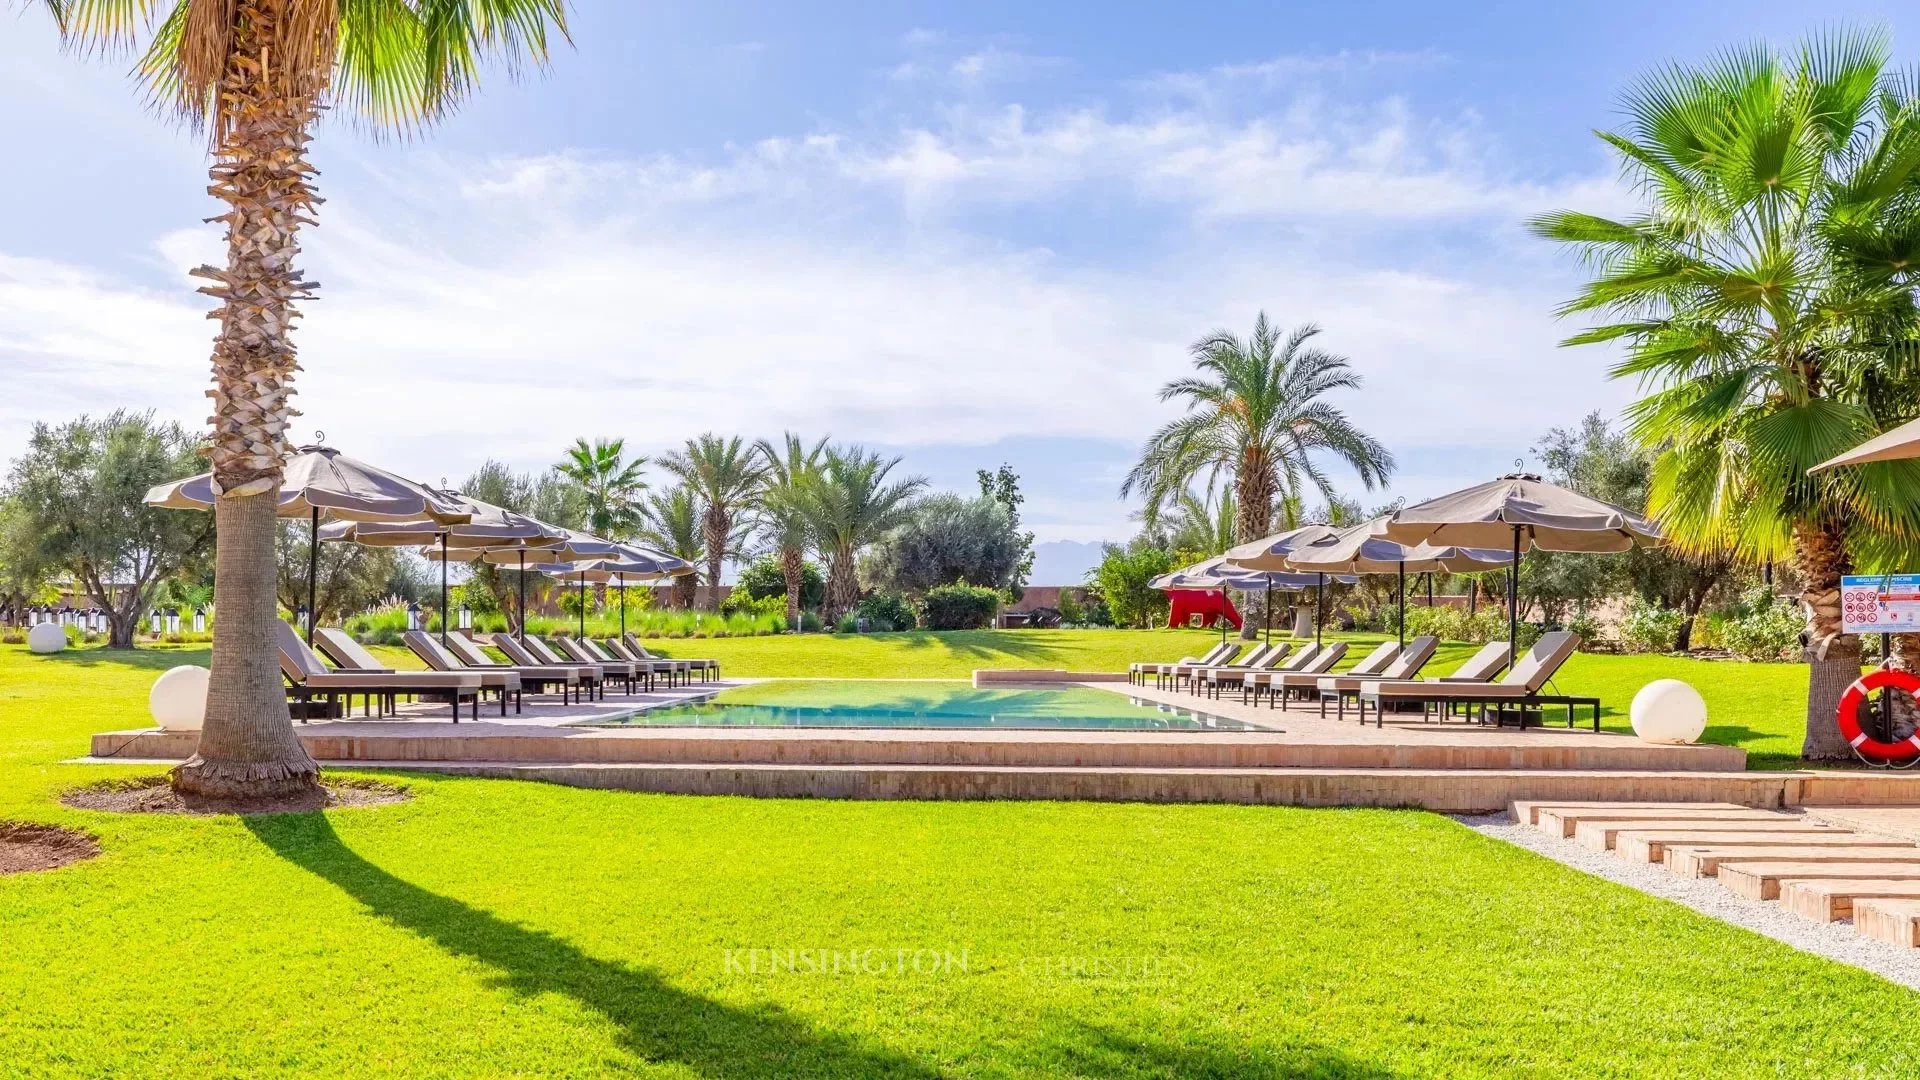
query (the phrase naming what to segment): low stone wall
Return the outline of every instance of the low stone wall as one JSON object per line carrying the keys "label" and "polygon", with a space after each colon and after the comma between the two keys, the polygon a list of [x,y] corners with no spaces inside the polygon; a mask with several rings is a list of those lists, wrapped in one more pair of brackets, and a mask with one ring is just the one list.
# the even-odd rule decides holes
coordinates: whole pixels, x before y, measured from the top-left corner
{"label": "low stone wall", "polygon": [[1128,679],[1126,673],[1110,672],[1084,672],[1059,669],[976,669],[973,674],[973,687],[978,688],[1027,684],[1084,683],[1124,682]]}

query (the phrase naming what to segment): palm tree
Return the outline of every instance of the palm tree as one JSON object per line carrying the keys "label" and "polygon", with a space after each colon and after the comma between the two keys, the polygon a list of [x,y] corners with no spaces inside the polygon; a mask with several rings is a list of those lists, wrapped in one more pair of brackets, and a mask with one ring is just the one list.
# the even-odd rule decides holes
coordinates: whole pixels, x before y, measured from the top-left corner
{"label": "palm tree", "polygon": [[591,444],[584,438],[577,438],[555,470],[582,486],[588,498],[588,526],[595,533],[608,539],[622,539],[632,534],[640,520],[639,498],[647,486],[641,475],[648,460],[644,455],[627,461],[624,456],[624,439],[596,439]]}
{"label": "palm tree", "polygon": [[687,440],[683,449],[660,458],[661,466],[681,479],[685,487],[700,500],[710,606],[718,608],[718,588],[723,562],[733,549],[742,511],[750,508],[766,467],[739,436],[723,438],[710,432]]}
{"label": "palm tree", "polygon": [[853,607],[858,598],[856,563],[859,551],[905,520],[912,501],[928,486],[925,478],[917,476],[895,481],[887,479],[901,458],[886,459],[859,446],[829,448],[818,471],[805,486],[804,512],[815,546],[829,566],[826,605],[829,622]]}
{"label": "palm tree", "polygon": [[171,774],[178,791],[210,797],[308,795],[316,791],[318,768],[292,730],[274,647],[276,506],[297,364],[291,329],[315,287],[296,266],[299,230],[317,210],[306,148],[323,109],[345,107],[377,127],[411,131],[450,112],[474,88],[482,62],[492,55],[513,67],[546,62],[549,33],[565,34],[564,0],[493,0],[485,6],[404,0],[44,0],[65,39],[80,47],[118,48],[147,35],[136,74],[162,108],[208,131],[213,158],[210,192],[225,204],[227,265],[194,270],[217,301],[209,457],[216,488],[216,605],[220,614],[204,723],[196,755]]}
{"label": "palm tree", "polygon": [[1196,494],[1192,489],[1182,489],[1175,497],[1170,507],[1159,514],[1159,522],[1166,527],[1167,548],[1176,554],[1176,558],[1191,562],[1220,553],[1237,543],[1238,518],[1237,507],[1232,490]]}
{"label": "palm tree", "polygon": [[1729,52],[1698,68],[1669,67],[1642,80],[1626,96],[1626,130],[1601,134],[1643,196],[1640,212],[1620,220],[1563,210],[1534,220],[1536,234],[1569,246],[1591,269],[1591,280],[1562,313],[1601,313],[1610,320],[1570,338],[1566,344],[1613,342],[1625,347],[1613,375],[1637,379],[1651,389],[1629,412],[1633,435],[1656,452],[1647,508],[1684,552],[1732,552],[1753,564],[1791,555],[1806,585],[1809,759],[1847,757],[1835,720],[1838,698],[1861,668],[1860,641],[1843,633],[1838,586],[1857,560],[1888,562],[1920,532],[1913,491],[1920,490],[1920,471],[1909,462],[1882,463],[1808,477],[1807,468],[1875,434],[1913,409],[1917,354],[1913,296],[1919,230],[1912,203],[1920,186],[1920,100],[1913,77],[1887,72],[1888,45],[1881,34],[1842,32],[1812,38],[1788,56],[1760,47]]}
{"label": "palm tree", "polygon": [[[649,494],[642,509],[642,523],[637,537],[644,543],[695,565],[699,564],[703,551],[700,508],[694,493],[684,485],[677,485],[670,489]],[[671,584],[673,607],[684,610],[694,607],[698,575],[690,574],[673,578]]]}
{"label": "palm tree", "polygon": [[1286,496],[1299,496],[1309,481],[1324,498],[1334,494],[1318,456],[1328,453],[1350,465],[1369,489],[1386,481],[1394,466],[1393,457],[1379,441],[1356,428],[1342,411],[1322,399],[1333,390],[1358,389],[1362,382],[1346,358],[1308,346],[1321,329],[1309,323],[1290,332],[1284,340],[1261,311],[1249,340],[1219,330],[1196,342],[1190,350],[1198,375],[1168,382],[1160,391],[1161,401],[1184,399],[1189,411],[1151,435],[1121,487],[1123,497],[1139,490],[1146,500],[1149,520],[1197,480],[1211,488],[1221,477],[1230,477],[1237,509],[1236,540],[1244,542],[1271,532],[1275,505]]}
{"label": "palm tree", "polygon": [[778,555],[786,589],[788,624],[796,634],[801,631],[801,600],[806,547],[809,538],[806,493],[817,474],[828,443],[824,437],[808,447],[796,434],[788,432],[779,446],[763,438],[754,447],[766,465],[757,504],[759,524]]}

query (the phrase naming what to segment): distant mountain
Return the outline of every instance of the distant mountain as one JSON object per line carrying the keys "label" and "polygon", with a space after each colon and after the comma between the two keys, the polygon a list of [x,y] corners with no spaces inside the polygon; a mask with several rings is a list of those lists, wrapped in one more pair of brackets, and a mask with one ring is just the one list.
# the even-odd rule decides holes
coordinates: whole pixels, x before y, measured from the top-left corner
{"label": "distant mountain", "polygon": [[1036,586],[1064,586],[1084,584],[1089,571],[1099,564],[1103,544],[1096,542],[1050,541],[1035,544],[1035,560],[1026,584]]}

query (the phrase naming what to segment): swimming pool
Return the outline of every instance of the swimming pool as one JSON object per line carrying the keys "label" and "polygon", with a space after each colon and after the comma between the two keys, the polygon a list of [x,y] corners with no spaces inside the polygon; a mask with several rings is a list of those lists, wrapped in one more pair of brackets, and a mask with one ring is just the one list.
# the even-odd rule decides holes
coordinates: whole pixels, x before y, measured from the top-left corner
{"label": "swimming pool", "polygon": [[605,723],[612,726],[872,727],[885,728],[1006,729],[1271,730],[1196,711],[1134,699],[1126,695],[1086,687],[978,689],[964,683],[864,680],[776,680],[723,691],[708,701],[657,708]]}

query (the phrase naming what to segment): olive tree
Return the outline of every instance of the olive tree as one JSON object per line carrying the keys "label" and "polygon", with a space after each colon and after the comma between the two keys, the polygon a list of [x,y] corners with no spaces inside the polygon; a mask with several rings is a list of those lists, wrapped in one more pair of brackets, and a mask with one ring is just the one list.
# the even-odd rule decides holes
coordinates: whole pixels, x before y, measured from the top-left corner
{"label": "olive tree", "polygon": [[202,466],[196,442],[178,423],[156,424],[151,413],[119,411],[97,420],[84,416],[61,425],[35,424],[25,453],[12,464],[7,491],[22,528],[10,533],[29,538],[33,547],[24,560],[68,572],[94,605],[108,613],[110,646],[129,649],[140,618],[160,581],[200,564],[211,552],[214,535],[213,515],[149,507],[143,499],[151,487],[198,471]]}

